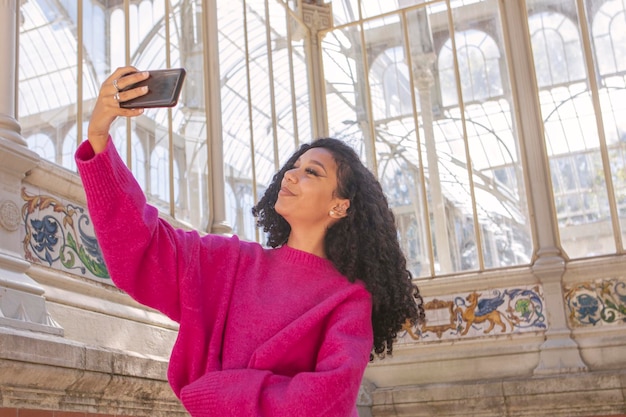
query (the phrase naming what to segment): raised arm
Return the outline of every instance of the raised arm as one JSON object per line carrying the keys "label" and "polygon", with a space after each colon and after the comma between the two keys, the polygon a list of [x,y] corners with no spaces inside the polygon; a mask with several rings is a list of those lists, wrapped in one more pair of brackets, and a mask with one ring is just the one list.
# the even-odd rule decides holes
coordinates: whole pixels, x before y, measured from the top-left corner
{"label": "raised arm", "polygon": [[[197,235],[178,231],[159,219],[157,210],[147,204],[143,192],[115,150],[109,135],[110,125],[119,116],[135,116],[142,113],[141,109],[130,110],[119,107],[116,95],[118,90],[147,77],[145,73],[138,72],[134,67],[124,67],[118,69],[103,83],[91,117],[88,133],[88,142],[84,142],[77,151],[75,157],[86,195],[90,217],[109,272],[116,285],[127,292],[138,301],[163,312],[176,321],[179,315],[178,286],[177,278],[181,273],[181,269],[190,263],[184,256],[192,256],[192,251]],[[121,101],[145,94],[143,90],[134,89],[119,94]]]}

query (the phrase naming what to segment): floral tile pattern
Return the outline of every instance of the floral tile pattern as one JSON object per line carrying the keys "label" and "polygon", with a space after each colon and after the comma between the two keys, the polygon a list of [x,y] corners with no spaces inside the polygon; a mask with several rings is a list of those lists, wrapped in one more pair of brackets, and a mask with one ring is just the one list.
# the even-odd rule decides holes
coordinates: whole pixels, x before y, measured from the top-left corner
{"label": "floral tile pattern", "polygon": [[424,341],[430,341],[490,335],[518,333],[530,331],[543,331],[547,327],[542,289],[539,285],[526,288],[500,289],[485,291],[475,291],[461,295],[425,300],[426,322],[415,326],[405,326],[402,332],[398,334],[399,342]]}
{"label": "floral tile pattern", "polygon": [[597,326],[618,323],[626,323],[626,279],[621,278],[611,278],[577,284],[571,288],[566,288],[565,297],[565,301],[568,309],[570,324],[575,327],[588,326]]}
{"label": "floral tile pattern", "polygon": [[109,281],[109,275],[103,260],[102,254],[94,233],[89,216],[84,208],[49,195],[40,194],[38,190],[28,190],[23,186],[21,195],[24,202],[21,212],[24,229],[23,247],[26,260],[75,274]]}

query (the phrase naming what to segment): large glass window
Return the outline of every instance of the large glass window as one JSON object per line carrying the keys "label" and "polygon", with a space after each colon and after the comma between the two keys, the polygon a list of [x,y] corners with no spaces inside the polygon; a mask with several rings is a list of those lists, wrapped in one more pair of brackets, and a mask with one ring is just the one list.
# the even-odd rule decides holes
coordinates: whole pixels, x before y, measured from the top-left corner
{"label": "large glass window", "polygon": [[[364,156],[372,158],[399,220],[399,232],[415,276],[425,276],[524,264],[530,261],[532,250],[528,213],[516,132],[513,126],[510,91],[506,68],[507,64],[499,25],[498,2],[483,1],[478,4],[456,3],[449,10],[445,2],[406,7],[382,18],[363,19],[329,32],[323,41],[329,126],[333,134],[359,143]],[[470,26],[464,17],[469,7],[479,19]],[[448,27],[448,15],[454,19],[455,27]]]}
{"label": "large glass window", "polygon": [[248,238],[264,239],[253,226],[251,208],[262,195],[276,171],[301,142],[309,142],[312,137],[308,59],[303,38],[306,28],[295,18],[288,4],[278,1],[252,0],[241,1],[218,1],[217,19],[219,32],[219,58],[221,81],[221,112],[222,116],[224,159],[226,179],[239,204],[236,211],[241,215],[230,217],[236,220],[234,231]]}
{"label": "large glass window", "polygon": [[[524,140],[517,117],[530,117],[515,102],[502,10],[508,3],[495,0],[314,0],[218,0],[214,11],[205,0],[31,0],[20,3],[19,120],[28,145],[44,158],[74,171],[72,153],[85,137],[89,115],[101,84],[115,68],[129,64],[141,69],[186,67],[187,76],[179,104],[171,109],[153,109],[132,120],[117,120],[112,131],[114,142],[153,204],[175,219],[202,230],[210,228],[213,203],[220,198],[228,212],[225,219],[242,238],[264,242],[250,212],[285,159],[301,144],[326,133],[350,142],[381,181],[398,220],[398,233],[416,278],[530,264],[535,250],[527,196],[534,185],[525,183]],[[623,0],[525,0],[532,53],[539,98],[526,106],[540,106],[549,169],[560,242],[568,256],[577,258],[623,252],[626,224],[626,6]],[[214,195],[215,145],[207,120],[219,120],[224,179],[224,195]],[[207,95],[219,93],[219,104],[207,105]]]}
{"label": "large glass window", "polygon": [[[34,150],[41,149],[42,155],[70,170],[76,170],[72,155],[87,134],[86,123],[100,86],[116,68],[130,64],[142,70],[183,67],[189,70],[179,105],[172,109],[151,109],[132,121],[117,119],[111,133],[119,151],[155,205],[171,215],[198,228],[206,227],[209,212],[206,201],[196,196],[207,194],[209,174],[207,143],[205,124],[206,116],[203,93],[204,78],[202,34],[202,8],[200,0],[145,0],[125,2],[102,0],[65,1],[33,0],[21,4],[22,23],[20,37],[20,95],[19,118],[26,135],[36,134],[48,136],[50,143],[35,139],[31,141]],[[81,9],[83,22],[80,33],[78,21]]]}
{"label": "large glass window", "polygon": [[[542,113],[561,242],[568,255],[574,258],[610,254],[623,249],[621,243],[626,235],[626,179],[625,173],[626,133],[626,50],[624,46],[626,39],[626,3],[621,0],[597,0],[581,1],[582,9],[572,0],[552,1],[548,8],[545,2],[528,1],[529,24]],[[592,47],[588,50],[583,47],[586,38]],[[585,10],[584,16],[579,15],[580,10]]]}

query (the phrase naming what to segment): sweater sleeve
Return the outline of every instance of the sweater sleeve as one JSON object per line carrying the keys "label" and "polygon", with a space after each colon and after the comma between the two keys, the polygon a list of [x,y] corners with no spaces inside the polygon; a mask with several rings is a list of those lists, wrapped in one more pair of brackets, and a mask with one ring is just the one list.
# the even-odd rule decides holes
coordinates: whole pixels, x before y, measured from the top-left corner
{"label": "sweater sleeve", "polygon": [[147,204],[142,190],[116,151],[110,138],[106,150],[99,154],[94,154],[93,150],[88,142],[84,142],[77,151],[75,157],[86,195],[88,208],[98,242],[101,248],[106,265],[113,282],[137,301],[160,311],[175,321],[180,321],[180,290],[178,277],[183,276],[194,258],[198,258],[197,254],[200,237],[196,233],[177,230],[159,218],[157,209]]}
{"label": "sweater sleeve", "polygon": [[210,372],[183,388],[181,392],[181,401],[193,417],[207,417],[212,416],[231,417],[348,417],[353,415],[360,384],[372,348],[371,305],[369,294],[364,290],[355,294],[336,307],[326,322],[314,370],[310,372],[303,372],[290,376],[280,375],[264,369],[241,369]]}

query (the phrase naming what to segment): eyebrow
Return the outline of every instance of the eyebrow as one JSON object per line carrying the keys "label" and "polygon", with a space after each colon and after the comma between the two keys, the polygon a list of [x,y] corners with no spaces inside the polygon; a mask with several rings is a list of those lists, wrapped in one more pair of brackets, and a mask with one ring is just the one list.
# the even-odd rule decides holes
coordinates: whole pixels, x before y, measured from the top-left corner
{"label": "eyebrow", "polygon": [[[309,161],[308,162],[314,165],[318,166],[323,170],[325,175],[328,175],[327,169],[323,163],[315,159],[309,159]],[[300,162],[301,164],[301,158],[298,158],[298,160],[293,164]]]}
{"label": "eyebrow", "polygon": [[327,171],[324,165],[319,161],[315,160],[311,160],[310,162],[315,165],[319,166],[322,170],[323,168],[324,173],[327,174]]}

